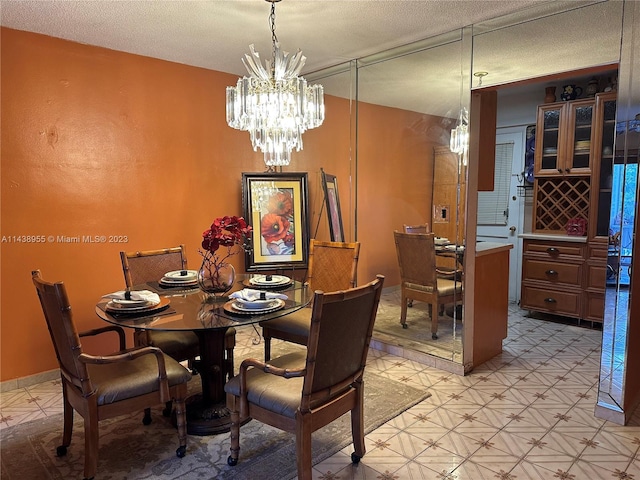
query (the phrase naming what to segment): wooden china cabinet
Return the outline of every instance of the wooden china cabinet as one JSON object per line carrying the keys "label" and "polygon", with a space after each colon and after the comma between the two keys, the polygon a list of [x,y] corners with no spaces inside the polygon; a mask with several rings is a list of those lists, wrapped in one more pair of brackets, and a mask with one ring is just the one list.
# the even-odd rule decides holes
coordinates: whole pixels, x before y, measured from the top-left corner
{"label": "wooden china cabinet", "polygon": [[550,313],[597,322],[603,322],[608,242],[608,230],[615,129],[616,92],[598,93],[594,98],[542,105],[538,107],[534,169],[533,233],[522,235],[524,241],[521,307],[529,310]]}

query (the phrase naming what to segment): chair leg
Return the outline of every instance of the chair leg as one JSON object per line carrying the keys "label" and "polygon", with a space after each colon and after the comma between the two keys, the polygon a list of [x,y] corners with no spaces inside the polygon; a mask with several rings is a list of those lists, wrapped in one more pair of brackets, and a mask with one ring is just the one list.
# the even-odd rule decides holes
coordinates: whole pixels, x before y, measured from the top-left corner
{"label": "chair leg", "polygon": [[312,446],[311,435],[311,416],[303,414],[298,417],[296,424],[296,449],[298,480],[312,480],[312,455],[311,450]]}
{"label": "chair leg", "polygon": [[264,339],[264,348],[265,356],[264,354],[265,362],[268,362],[271,358],[271,337],[263,337]]}
{"label": "chair leg", "polygon": [[[227,460],[228,466],[233,466],[237,465],[240,447],[239,444],[240,422],[239,402],[239,398],[234,396],[228,395],[227,398],[227,406],[231,409],[230,416],[231,421],[230,434],[230,440],[231,444],[230,449],[230,454]],[[229,405],[230,402],[233,405]]]}
{"label": "chair leg", "polygon": [[151,422],[152,421],[151,416],[151,409],[149,408],[145,408],[142,422],[145,425],[149,425]]}
{"label": "chair leg", "polygon": [[401,296],[401,315],[400,322],[402,326],[403,330],[407,328],[406,320],[407,312],[407,306],[408,300],[404,291],[402,291]]}
{"label": "chair leg", "polygon": [[354,451],[351,457],[353,463],[358,463],[364,455],[366,451],[365,442],[364,427],[363,404],[364,406],[363,382],[356,383],[357,397],[356,405],[351,412],[351,416],[352,438],[354,446]]}
{"label": "chair leg", "polygon": [[407,304],[408,307],[413,307],[413,299],[408,299]]}
{"label": "chair leg", "polygon": [[185,384],[184,392],[175,399],[176,423],[179,440],[179,447],[176,451],[176,455],[181,458],[185,456],[186,452],[187,431],[186,422],[186,406],[185,404],[186,388]]}
{"label": "chair leg", "polygon": [[434,340],[438,339],[437,331],[438,327],[438,319],[439,307],[438,303],[435,303],[435,304],[431,306],[431,325],[432,339]]}
{"label": "chair leg", "polygon": [[85,453],[84,476],[85,480],[94,478],[97,471],[99,434],[97,408],[95,405],[90,405],[84,420]]}
{"label": "chair leg", "polygon": [[56,448],[56,455],[59,457],[66,455],[68,446],[70,445],[72,436],[74,411],[66,396],[66,387],[63,381],[63,429],[62,444]]}
{"label": "chair leg", "polygon": [[162,412],[163,416],[166,417],[170,417],[171,415],[173,405],[171,400],[165,403],[165,407]]}

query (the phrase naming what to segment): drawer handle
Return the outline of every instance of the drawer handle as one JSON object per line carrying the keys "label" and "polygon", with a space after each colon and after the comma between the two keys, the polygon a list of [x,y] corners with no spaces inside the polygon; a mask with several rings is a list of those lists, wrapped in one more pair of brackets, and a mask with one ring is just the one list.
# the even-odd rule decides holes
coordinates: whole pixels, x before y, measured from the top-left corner
{"label": "drawer handle", "polygon": [[554,303],[558,302],[553,298],[549,297],[544,299],[544,302],[549,303]]}
{"label": "drawer handle", "polygon": [[547,253],[552,254],[558,253],[560,251],[556,248],[554,247],[550,247],[546,249]]}
{"label": "drawer handle", "polygon": [[548,275],[552,275],[553,276],[558,275],[558,272],[552,269],[551,269],[544,272]]}

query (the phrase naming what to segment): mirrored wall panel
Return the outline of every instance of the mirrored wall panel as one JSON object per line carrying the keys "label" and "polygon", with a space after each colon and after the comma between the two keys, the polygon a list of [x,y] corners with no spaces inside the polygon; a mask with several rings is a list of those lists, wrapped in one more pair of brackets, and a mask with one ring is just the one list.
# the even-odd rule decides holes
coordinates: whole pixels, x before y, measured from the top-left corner
{"label": "mirrored wall panel", "polygon": [[[469,72],[469,60],[462,62],[462,31],[429,39],[405,48],[362,59],[358,61],[358,154],[357,167],[359,184],[368,186],[367,190],[358,189],[358,229],[360,238],[376,239],[376,243],[368,243],[367,248],[375,249],[374,257],[397,258],[400,277],[388,278],[389,285],[413,285],[405,290],[406,306],[402,305],[404,287],[395,289],[383,298],[374,329],[374,338],[399,347],[429,354],[462,364],[463,287],[463,250],[455,248],[464,245],[465,168],[460,157],[449,150],[451,131],[458,124],[463,96],[462,71]],[[438,300],[426,293],[433,291],[432,283],[446,278],[451,284],[450,298]],[[409,237],[396,236],[395,232],[408,233]]]}

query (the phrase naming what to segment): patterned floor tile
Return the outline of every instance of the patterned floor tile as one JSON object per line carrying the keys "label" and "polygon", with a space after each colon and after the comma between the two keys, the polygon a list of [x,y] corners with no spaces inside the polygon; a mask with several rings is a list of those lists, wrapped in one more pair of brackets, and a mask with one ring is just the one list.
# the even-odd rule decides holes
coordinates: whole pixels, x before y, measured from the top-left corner
{"label": "patterned floor tile", "polygon": [[493,480],[497,479],[504,480],[518,480],[507,471],[501,470],[497,472],[486,467],[475,463],[472,461],[466,461],[452,472],[456,480]]}

